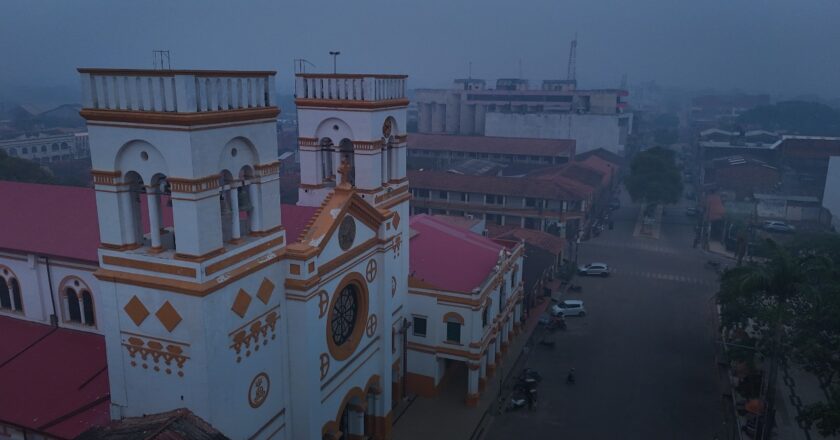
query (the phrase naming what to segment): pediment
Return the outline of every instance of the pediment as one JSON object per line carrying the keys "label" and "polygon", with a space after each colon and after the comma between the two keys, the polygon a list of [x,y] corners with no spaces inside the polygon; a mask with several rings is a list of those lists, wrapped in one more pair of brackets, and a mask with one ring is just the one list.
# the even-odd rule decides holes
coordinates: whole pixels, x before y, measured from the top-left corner
{"label": "pediment", "polygon": [[[327,249],[335,255],[348,250],[377,236],[380,226],[388,217],[368,203],[353,191],[346,191],[336,190],[328,196],[311,221],[302,238],[301,243],[317,249],[316,255],[320,255]],[[348,246],[348,237],[340,237],[342,222],[352,223],[353,235]],[[346,220],[349,216],[353,220]]]}

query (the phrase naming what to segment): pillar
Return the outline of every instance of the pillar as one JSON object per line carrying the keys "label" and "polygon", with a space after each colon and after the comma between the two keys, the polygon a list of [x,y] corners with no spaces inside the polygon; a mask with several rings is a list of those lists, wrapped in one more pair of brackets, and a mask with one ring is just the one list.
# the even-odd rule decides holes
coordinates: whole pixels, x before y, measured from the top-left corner
{"label": "pillar", "polygon": [[233,241],[238,241],[241,237],[240,212],[239,206],[238,191],[238,187],[232,184],[229,191],[229,195],[231,203],[232,213],[232,237]]}
{"label": "pillar", "polygon": [[480,365],[475,363],[468,363],[468,393],[466,397],[466,405],[469,407],[474,407],[478,405],[479,393],[479,385]]}
{"label": "pillar", "polygon": [[160,220],[160,216],[159,212],[160,208],[159,203],[159,196],[155,188],[150,186],[151,187],[147,187],[147,201],[150,230],[152,249],[161,249]]}
{"label": "pillar", "polygon": [[482,354],[480,362],[479,379],[479,392],[483,392],[486,385],[487,377],[487,357],[486,352]]}
{"label": "pillar", "polygon": [[488,345],[485,353],[486,371],[486,376],[488,379],[494,375],[496,366],[495,345],[495,340]]}
{"label": "pillar", "polygon": [[254,183],[250,183],[247,187],[249,192],[249,197],[251,201],[252,209],[250,216],[251,224],[251,232],[262,230],[261,211],[259,189],[258,185]]}
{"label": "pillar", "polygon": [[354,439],[361,439],[365,438],[365,412],[364,407],[354,404],[349,404],[347,408],[348,414],[348,432],[345,438]]}

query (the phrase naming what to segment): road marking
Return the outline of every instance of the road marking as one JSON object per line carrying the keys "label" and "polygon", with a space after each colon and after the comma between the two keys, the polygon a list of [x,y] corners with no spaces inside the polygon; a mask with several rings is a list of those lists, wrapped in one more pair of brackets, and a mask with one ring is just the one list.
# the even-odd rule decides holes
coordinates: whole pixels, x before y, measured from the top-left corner
{"label": "road marking", "polygon": [[670,281],[680,283],[700,285],[710,287],[717,287],[717,282],[712,280],[700,279],[678,274],[658,273],[639,271],[626,271],[614,269],[613,268],[612,273],[614,275],[618,274],[666,281]]}

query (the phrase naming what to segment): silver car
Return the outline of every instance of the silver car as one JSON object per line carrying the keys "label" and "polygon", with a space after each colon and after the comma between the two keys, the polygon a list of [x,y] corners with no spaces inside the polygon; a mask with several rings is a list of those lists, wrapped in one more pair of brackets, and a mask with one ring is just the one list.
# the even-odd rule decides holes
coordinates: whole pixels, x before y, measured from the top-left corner
{"label": "silver car", "polygon": [[605,263],[601,263],[596,262],[584,265],[578,267],[578,275],[595,276],[602,276],[604,277],[609,276],[610,271],[609,266]]}
{"label": "silver car", "polygon": [[790,233],[796,232],[794,226],[793,226],[781,221],[765,221],[762,228],[769,232]]}
{"label": "silver car", "polygon": [[582,300],[565,300],[551,306],[551,312],[553,316],[577,316],[582,317],[586,315],[586,309]]}

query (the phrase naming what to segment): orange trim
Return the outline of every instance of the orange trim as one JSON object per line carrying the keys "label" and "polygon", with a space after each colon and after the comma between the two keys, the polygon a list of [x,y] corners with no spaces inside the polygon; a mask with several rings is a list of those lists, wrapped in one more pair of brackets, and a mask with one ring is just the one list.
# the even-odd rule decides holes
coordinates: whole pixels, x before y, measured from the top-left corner
{"label": "orange trim", "polygon": [[443,322],[455,322],[459,324],[464,325],[465,320],[464,319],[461,315],[455,312],[447,312],[443,317]]}
{"label": "orange trim", "polygon": [[325,188],[329,185],[325,183],[317,184],[308,184],[302,183],[298,186],[302,189],[320,189]]}
{"label": "orange trim", "polygon": [[132,250],[140,248],[143,245],[136,243],[132,243],[120,245],[113,244],[107,243],[100,243],[100,248],[103,249],[117,251],[121,251]]}
{"label": "orange trim", "polygon": [[79,112],[82,117],[88,121],[115,122],[121,122],[160,125],[193,126],[219,124],[234,122],[268,119],[275,119],[281,111],[275,106],[269,107],[253,108],[193,113],[163,112],[157,112],[122,110],[83,109]]}
{"label": "orange trim", "polygon": [[149,262],[106,255],[102,257],[102,263],[111,265],[167,274],[194,278],[198,274],[194,268],[177,266],[173,265]]}
{"label": "orange trim", "polygon": [[242,252],[235,254],[211,264],[205,268],[205,274],[209,276],[232,265],[245,259],[250,258],[257,254],[261,253],[273,247],[283,245],[284,239],[282,236],[259,245]]}
{"label": "orange trim", "polygon": [[369,250],[381,243],[387,243],[387,240],[381,240],[374,236],[368,240],[335,258],[323,264],[318,267],[318,275],[325,275]]}
{"label": "orange trim", "polygon": [[479,394],[475,393],[476,394],[468,394],[465,400],[465,403],[467,407],[477,407],[479,399]]}
{"label": "orange trim", "polygon": [[121,171],[107,171],[95,170],[91,169],[90,173],[94,180],[94,184],[107,185],[117,185],[117,179],[122,175]]}
{"label": "orange trim", "polygon": [[409,103],[409,99],[394,99],[374,101],[348,100],[311,99],[310,99],[299,98],[294,101],[298,108],[317,107],[338,108],[361,109],[380,109],[400,107],[406,107]]}
{"label": "orange trim", "polygon": [[[347,359],[352,355],[358,346],[366,329],[366,325],[368,317],[369,293],[367,284],[363,276],[357,272],[352,272],[344,277],[339,283],[332,296],[329,306],[325,332],[328,349],[330,353],[336,360],[341,361]],[[337,345],[332,337],[331,324],[335,303],[340,296],[341,290],[353,283],[357,288],[357,308],[356,319],[352,333],[348,339],[341,345]]]}
{"label": "orange trim", "polygon": [[300,275],[301,269],[299,264],[290,264],[289,269],[290,274],[295,275]]}
{"label": "orange trim", "polygon": [[274,234],[275,233],[281,231],[285,229],[284,225],[281,224],[272,228],[268,229],[264,231],[251,231],[248,235],[255,237],[263,237]]}
{"label": "orange trim", "polygon": [[395,190],[379,195],[375,197],[375,203],[379,203],[383,201],[387,200],[409,191],[409,186],[404,186]]}
{"label": "orange trim", "polygon": [[401,196],[386,202],[379,206],[378,208],[383,209],[388,209],[401,203],[412,199],[411,193],[406,193]]}

